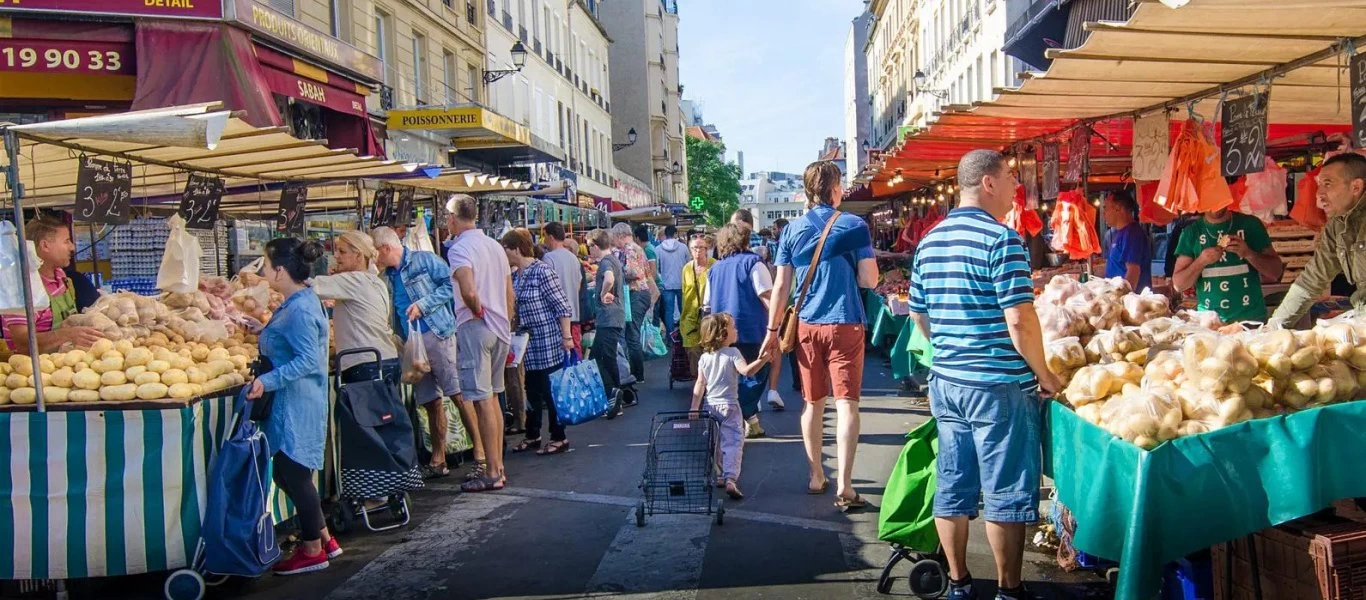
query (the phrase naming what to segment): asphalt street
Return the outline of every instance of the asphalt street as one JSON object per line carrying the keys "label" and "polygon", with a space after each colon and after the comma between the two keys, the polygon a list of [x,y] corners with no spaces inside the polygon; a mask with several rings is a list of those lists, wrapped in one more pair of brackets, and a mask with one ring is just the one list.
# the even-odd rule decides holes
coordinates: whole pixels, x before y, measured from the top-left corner
{"label": "asphalt street", "polygon": [[[862,430],[855,469],[855,487],[875,508],[844,515],[833,506],[834,494],[808,495],[799,424],[800,405],[786,372],[781,389],[790,409],[760,413],[768,437],[747,441],[740,484],[747,497],[739,502],[727,499],[724,525],[702,515],[653,515],[639,528],[634,522],[653,414],[688,408],[688,383],[668,387],[668,361],[650,362],[640,404],[613,421],[599,420],[570,429],[571,452],[556,456],[508,455],[509,486],[503,492],[458,494],[459,476],[438,480],[414,496],[412,524],[399,531],[338,536],[347,553],[321,573],[290,577],[267,576],[253,581],[235,581],[211,591],[209,598],[364,600],[613,597],[668,600],[771,598],[795,599],[880,598],[875,585],[890,548],[875,536],[884,483],[902,447],[904,434],[929,417],[924,403],[901,395],[880,358],[870,355],[861,407]],[[1094,574],[1062,574],[1049,554],[1031,551],[1026,556],[1026,581],[1046,598],[1107,598],[1102,581]],[[75,585],[73,598],[157,598],[161,575]],[[994,567],[981,525],[975,521],[970,566],[986,593],[993,588]],[[826,414],[826,469],[834,476],[834,410]],[[891,595],[911,598],[905,577],[909,564],[900,564]]]}

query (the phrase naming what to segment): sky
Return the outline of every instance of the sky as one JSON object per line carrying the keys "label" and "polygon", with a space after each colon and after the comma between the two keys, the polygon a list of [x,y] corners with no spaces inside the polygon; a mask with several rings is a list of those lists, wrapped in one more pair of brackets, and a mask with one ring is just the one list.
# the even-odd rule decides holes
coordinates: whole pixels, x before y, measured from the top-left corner
{"label": "sky", "polygon": [[843,82],[844,78],[844,45],[851,22],[863,10],[862,0],[680,0],[680,79],[684,87],[684,98],[702,103],[704,121],[716,125],[727,147],[728,160],[735,160],[735,151],[744,151],[746,172],[768,170],[801,173],[807,164],[815,160],[826,137],[844,138]]}

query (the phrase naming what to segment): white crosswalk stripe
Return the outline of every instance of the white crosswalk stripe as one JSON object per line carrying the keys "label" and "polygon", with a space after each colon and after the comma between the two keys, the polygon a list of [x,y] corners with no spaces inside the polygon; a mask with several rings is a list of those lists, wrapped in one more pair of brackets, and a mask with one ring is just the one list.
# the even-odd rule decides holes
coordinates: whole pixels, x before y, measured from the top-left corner
{"label": "white crosswalk stripe", "polygon": [[646,527],[636,527],[632,513],[618,532],[591,579],[586,591],[591,595],[610,595],[614,597],[639,598],[647,597],[653,600],[690,600],[695,597],[701,577],[708,539],[715,521],[703,515],[659,515],[647,518]]}

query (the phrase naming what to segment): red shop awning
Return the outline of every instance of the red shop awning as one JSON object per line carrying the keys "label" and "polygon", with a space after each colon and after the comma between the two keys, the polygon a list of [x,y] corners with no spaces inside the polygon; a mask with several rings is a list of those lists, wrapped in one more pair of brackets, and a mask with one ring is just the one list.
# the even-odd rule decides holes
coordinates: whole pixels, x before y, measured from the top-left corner
{"label": "red shop awning", "polygon": [[369,93],[369,88],[339,75],[258,44],[253,48],[263,68],[266,82],[274,93],[321,106],[343,113],[366,118],[365,95]]}

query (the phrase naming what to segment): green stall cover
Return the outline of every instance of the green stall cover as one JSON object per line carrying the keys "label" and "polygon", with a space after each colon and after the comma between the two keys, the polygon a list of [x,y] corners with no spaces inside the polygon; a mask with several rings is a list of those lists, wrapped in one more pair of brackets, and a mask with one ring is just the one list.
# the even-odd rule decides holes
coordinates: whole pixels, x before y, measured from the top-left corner
{"label": "green stall cover", "polygon": [[1366,496],[1366,460],[1362,459],[1366,425],[1366,402],[1357,401],[1308,410],[1286,416],[1257,419],[1205,434],[1175,439],[1146,452],[1082,419],[1064,405],[1050,401],[1045,463],[1061,501],[1074,514],[1077,525],[1073,545],[1086,553],[1119,561],[1120,571],[1116,597],[1122,600],[1146,600],[1157,596],[1163,565],[1198,550],[1319,511],[1339,499]]}
{"label": "green stall cover", "polygon": [[936,461],[938,446],[936,421],[932,418],[907,434],[907,442],[888,479],[879,513],[878,539],[924,553],[937,552],[939,540],[933,517],[933,501],[936,485]]}
{"label": "green stall cover", "polygon": [[907,317],[892,348],[890,355],[892,366],[892,374],[895,379],[902,379],[908,377],[914,372],[917,363],[923,368],[927,369],[932,366],[933,350],[930,342],[916,326],[913,319]]}

